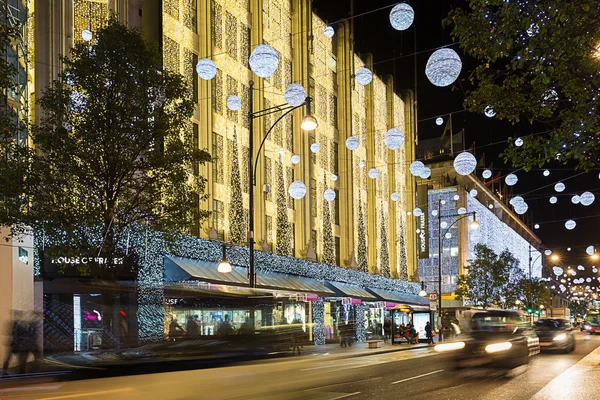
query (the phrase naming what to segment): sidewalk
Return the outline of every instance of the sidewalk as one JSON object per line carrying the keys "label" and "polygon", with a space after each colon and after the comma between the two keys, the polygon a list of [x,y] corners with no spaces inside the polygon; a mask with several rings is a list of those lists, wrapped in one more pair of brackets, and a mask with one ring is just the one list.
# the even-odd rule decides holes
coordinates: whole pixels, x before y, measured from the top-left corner
{"label": "sidewalk", "polygon": [[590,399],[595,398],[600,391],[600,346],[577,363],[555,378],[534,396],[532,399],[537,400],[544,400],[565,399],[569,398],[578,399]]}
{"label": "sidewalk", "polygon": [[345,348],[340,346],[339,344],[329,344],[317,346],[306,346],[302,349],[301,356],[310,356],[313,358],[327,358],[328,360],[367,356],[402,351],[432,348],[433,346],[423,343],[411,345],[409,344],[393,344],[381,342],[379,348],[373,349],[368,348],[368,343],[355,343],[350,347]]}

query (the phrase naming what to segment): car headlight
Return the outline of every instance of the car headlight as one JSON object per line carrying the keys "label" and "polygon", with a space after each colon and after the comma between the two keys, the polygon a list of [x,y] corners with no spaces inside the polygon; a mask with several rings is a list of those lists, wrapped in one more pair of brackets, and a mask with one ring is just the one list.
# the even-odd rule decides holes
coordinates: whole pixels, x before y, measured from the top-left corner
{"label": "car headlight", "polygon": [[563,333],[558,335],[553,338],[553,341],[562,341],[566,339],[567,339],[567,335]]}
{"label": "car headlight", "polygon": [[592,327],[589,325],[585,325],[584,328],[586,330],[588,330]]}
{"label": "car headlight", "polygon": [[508,342],[500,342],[502,343],[498,343],[487,345],[484,350],[488,353],[494,353],[508,350],[512,347],[512,343]]}
{"label": "car headlight", "polygon": [[438,352],[443,352],[457,350],[463,349],[465,347],[465,343],[461,341],[457,342],[454,342],[438,344],[434,347],[434,350]]}

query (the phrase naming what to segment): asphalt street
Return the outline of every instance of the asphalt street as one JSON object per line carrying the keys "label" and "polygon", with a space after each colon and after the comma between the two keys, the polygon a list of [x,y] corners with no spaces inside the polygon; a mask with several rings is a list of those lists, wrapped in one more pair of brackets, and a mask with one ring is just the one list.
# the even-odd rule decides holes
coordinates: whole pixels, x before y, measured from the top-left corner
{"label": "asphalt street", "polygon": [[[421,399],[529,399],[542,389],[552,380],[560,375],[600,345],[600,337],[577,333],[577,346],[575,352],[567,354],[545,353],[535,356],[527,368],[521,368],[508,376],[493,370],[468,370],[457,373],[450,370],[447,358],[435,353],[429,348],[358,357],[331,359],[326,354],[299,357],[276,361],[270,360],[217,368],[62,382],[17,386],[0,389],[0,399],[41,399],[45,400],[72,399],[304,399],[326,400],[349,399],[391,399],[398,398]],[[564,384],[576,385],[577,381]]]}

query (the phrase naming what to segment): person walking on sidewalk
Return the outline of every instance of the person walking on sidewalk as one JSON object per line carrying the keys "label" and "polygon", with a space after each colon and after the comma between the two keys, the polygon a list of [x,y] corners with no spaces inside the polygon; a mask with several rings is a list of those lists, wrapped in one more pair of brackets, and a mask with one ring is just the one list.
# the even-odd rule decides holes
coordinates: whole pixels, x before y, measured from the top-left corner
{"label": "person walking on sidewalk", "polygon": [[426,337],[429,344],[433,344],[434,343],[433,338],[433,334],[432,327],[429,321],[427,321],[425,328]]}
{"label": "person walking on sidewalk", "polygon": [[389,318],[385,318],[384,323],[384,343],[388,343],[391,337],[392,327],[392,319],[388,317]]}

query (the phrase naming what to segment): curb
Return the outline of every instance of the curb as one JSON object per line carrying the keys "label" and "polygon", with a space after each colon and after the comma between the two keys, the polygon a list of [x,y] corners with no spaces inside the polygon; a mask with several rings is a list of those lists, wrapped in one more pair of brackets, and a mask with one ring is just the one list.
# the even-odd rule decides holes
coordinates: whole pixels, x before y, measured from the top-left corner
{"label": "curb", "polygon": [[[404,351],[408,351],[422,349],[433,348],[428,345],[422,345],[424,346],[406,347],[402,347],[387,349],[377,349],[371,352],[368,351],[360,353],[354,353],[338,354],[327,356],[327,360],[334,360],[350,358],[369,356]],[[306,357],[317,357],[325,355],[323,354],[314,354],[310,355],[306,355]]]}

